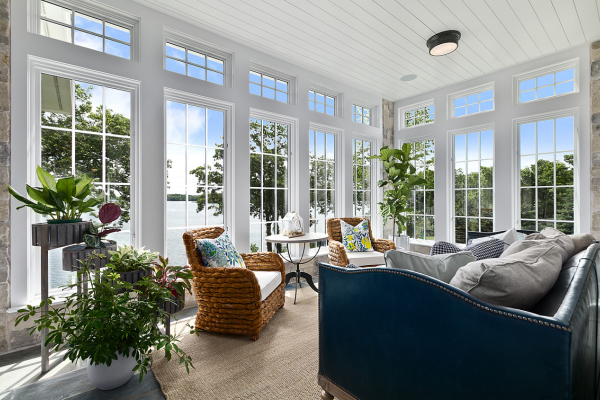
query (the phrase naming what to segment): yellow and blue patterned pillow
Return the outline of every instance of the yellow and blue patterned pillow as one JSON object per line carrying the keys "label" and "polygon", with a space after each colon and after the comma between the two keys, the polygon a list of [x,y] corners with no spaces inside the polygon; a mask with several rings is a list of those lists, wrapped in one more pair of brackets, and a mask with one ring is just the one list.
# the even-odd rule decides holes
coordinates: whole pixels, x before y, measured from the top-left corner
{"label": "yellow and blue patterned pillow", "polygon": [[372,245],[369,232],[369,222],[365,219],[357,225],[353,226],[340,219],[342,239],[343,244],[346,250],[352,252],[362,252],[373,251]]}
{"label": "yellow and blue patterned pillow", "polygon": [[237,267],[246,268],[244,261],[233,245],[226,232],[223,232],[217,239],[200,239],[196,240],[197,247],[201,255],[202,260],[205,266],[210,267]]}

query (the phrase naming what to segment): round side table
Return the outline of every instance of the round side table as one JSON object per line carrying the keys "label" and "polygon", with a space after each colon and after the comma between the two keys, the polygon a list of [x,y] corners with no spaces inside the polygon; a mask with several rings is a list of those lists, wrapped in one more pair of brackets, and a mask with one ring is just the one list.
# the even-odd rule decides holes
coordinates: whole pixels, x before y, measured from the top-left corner
{"label": "round side table", "polygon": [[[292,278],[296,276],[296,283],[294,304],[296,303],[297,289],[300,285],[300,277],[305,278],[309,286],[318,293],[318,289],[315,285],[310,274],[300,271],[299,265],[311,262],[319,253],[321,246],[321,242],[328,239],[328,235],[326,234],[310,232],[298,237],[289,237],[281,235],[272,235],[265,238],[266,241],[272,243],[286,244],[288,257],[287,259],[281,254],[282,258],[297,266],[296,271],[287,273],[285,277],[285,284],[287,285]],[[317,251],[313,257],[306,261],[302,262],[306,247],[306,244],[315,243],[313,242],[318,242]],[[298,260],[294,261],[291,256],[289,248],[290,244],[304,244],[302,254]]]}

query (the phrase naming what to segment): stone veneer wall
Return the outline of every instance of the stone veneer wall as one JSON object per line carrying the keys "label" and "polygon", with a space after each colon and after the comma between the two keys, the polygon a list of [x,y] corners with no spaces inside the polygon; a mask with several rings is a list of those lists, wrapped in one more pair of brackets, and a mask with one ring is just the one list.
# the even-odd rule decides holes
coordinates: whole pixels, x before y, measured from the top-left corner
{"label": "stone veneer wall", "polygon": [[[383,99],[382,102],[382,120],[383,142],[383,146],[394,147],[394,102]],[[387,238],[388,236],[393,234],[392,229],[392,225],[389,221],[383,228],[383,238]],[[378,211],[378,204],[373,204],[374,209],[373,211],[374,215],[376,210]]]}
{"label": "stone veneer wall", "polygon": [[600,40],[591,44],[590,67],[591,80],[590,81],[591,88],[590,95],[591,119],[591,204],[591,213],[592,217],[591,226],[591,232],[596,238],[600,238]]}
{"label": "stone veneer wall", "polygon": [[10,330],[8,327],[11,319],[6,312],[10,305],[10,201],[6,186],[10,181],[10,0],[0,0],[0,354],[11,350]]}

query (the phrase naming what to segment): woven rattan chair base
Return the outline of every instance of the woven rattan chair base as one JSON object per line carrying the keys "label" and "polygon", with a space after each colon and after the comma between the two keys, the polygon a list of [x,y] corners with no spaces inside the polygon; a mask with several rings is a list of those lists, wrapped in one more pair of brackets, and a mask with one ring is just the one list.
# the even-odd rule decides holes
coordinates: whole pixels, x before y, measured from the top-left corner
{"label": "woven rattan chair base", "polygon": [[[194,229],[184,233],[183,239],[189,264],[194,275],[192,283],[198,307],[195,326],[199,329],[214,332],[250,335],[253,340],[257,340],[261,330],[269,321],[277,310],[283,307],[285,300],[284,282],[285,278],[285,267],[280,256],[274,253],[263,253],[241,254],[247,268],[215,267],[205,267],[196,246],[196,240],[206,238],[218,238],[224,230],[218,227]],[[261,302],[261,290],[253,271],[277,271],[281,273],[282,282],[265,300]]]}
{"label": "woven rattan chair base", "polygon": [[[362,222],[365,218],[354,218],[332,218],[327,220],[327,230],[329,237],[329,260],[332,265],[344,267],[349,264],[345,248],[342,243],[341,225],[340,222],[342,220],[350,225],[355,226]],[[396,247],[393,241],[384,239],[375,239],[372,233],[370,223],[369,224],[369,234],[371,239],[373,250],[383,253],[388,250],[395,250]]]}

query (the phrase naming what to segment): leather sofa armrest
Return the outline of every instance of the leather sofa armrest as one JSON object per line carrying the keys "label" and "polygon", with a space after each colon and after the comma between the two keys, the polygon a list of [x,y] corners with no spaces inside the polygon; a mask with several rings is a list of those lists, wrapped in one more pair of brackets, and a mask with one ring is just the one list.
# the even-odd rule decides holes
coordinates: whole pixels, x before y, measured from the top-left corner
{"label": "leather sofa armrest", "polygon": [[393,250],[397,249],[393,241],[385,239],[373,239],[372,242],[373,249],[376,251],[383,253],[388,250]]}
{"label": "leather sofa armrest", "polygon": [[330,239],[328,247],[329,253],[329,260],[331,264],[338,266],[344,267],[348,264],[348,260],[345,248],[341,242]]}

